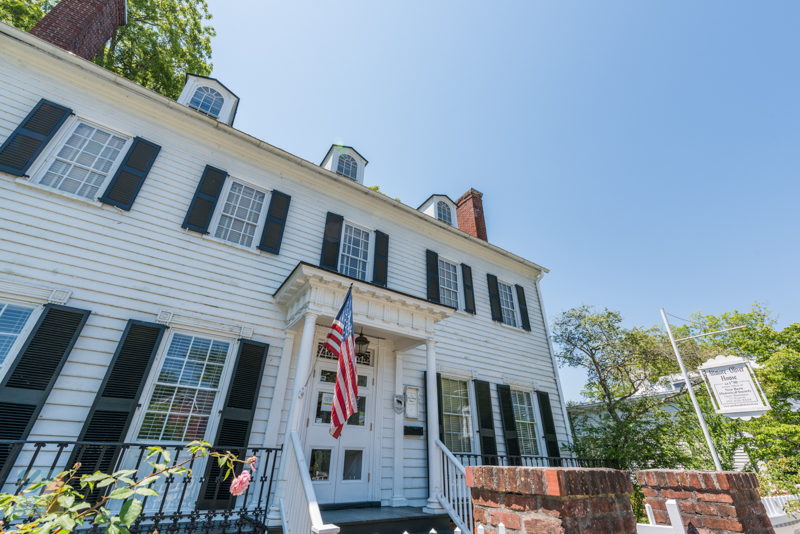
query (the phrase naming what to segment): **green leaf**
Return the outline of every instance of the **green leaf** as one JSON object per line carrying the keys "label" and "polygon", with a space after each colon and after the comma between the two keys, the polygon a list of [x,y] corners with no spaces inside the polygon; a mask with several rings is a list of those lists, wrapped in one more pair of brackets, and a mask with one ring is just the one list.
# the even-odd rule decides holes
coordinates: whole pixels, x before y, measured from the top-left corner
{"label": "green leaf", "polygon": [[97,483],[96,486],[98,488],[106,487],[110,485],[115,483],[117,481],[113,478],[107,478]]}
{"label": "green leaf", "polygon": [[130,497],[135,493],[131,488],[123,487],[125,488],[118,488],[112,491],[108,496],[109,499],[115,499],[119,500],[122,499],[126,499]]}
{"label": "green leaf", "polygon": [[74,503],[75,499],[75,495],[60,495],[57,500],[59,504],[64,508],[70,508]]}
{"label": "green leaf", "polygon": [[76,523],[73,518],[68,515],[62,513],[55,521],[55,523],[67,532],[71,532],[74,528]]}
{"label": "green leaf", "polygon": [[166,463],[170,463],[171,461],[171,456],[170,452],[166,449],[164,449],[162,453],[164,462]]}
{"label": "green leaf", "polygon": [[154,496],[154,497],[158,496],[158,492],[150,488],[143,487],[139,487],[135,489],[135,494],[145,496]]}
{"label": "green leaf", "polygon": [[83,482],[95,482],[109,478],[110,478],[110,475],[97,471],[96,473],[81,476],[80,479]]}
{"label": "green leaf", "polygon": [[121,470],[113,473],[113,476],[117,477],[128,476],[135,474],[138,471],[135,469],[129,469],[127,470]]}
{"label": "green leaf", "polygon": [[149,458],[155,455],[159,454],[163,452],[163,451],[162,447],[152,446],[147,448],[147,453],[146,458]]}
{"label": "green leaf", "polygon": [[118,479],[118,481],[122,482],[129,485],[132,485],[136,483],[136,481],[132,479],[125,476],[120,476]]}
{"label": "green leaf", "polygon": [[141,513],[143,506],[142,501],[132,499],[125,502],[122,507],[120,513],[120,520],[124,525],[129,526],[134,523]]}
{"label": "green leaf", "polygon": [[217,459],[218,466],[221,467],[225,464],[226,460],[227,459],[223,456],[219,456]]}
{"label": "green leaf", "polygon": [[68,512],[75,512],[90,508],[91,506],[90,504],[85,502],[81,502],[69,508]]}

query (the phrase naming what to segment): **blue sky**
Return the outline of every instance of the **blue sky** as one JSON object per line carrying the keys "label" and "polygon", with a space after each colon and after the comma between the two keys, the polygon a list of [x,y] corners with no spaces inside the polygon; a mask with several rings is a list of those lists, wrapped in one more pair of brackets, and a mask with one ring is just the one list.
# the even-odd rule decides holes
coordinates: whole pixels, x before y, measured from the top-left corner
{"label": "blue sky", "polygon": [[[542,284],[549,319],[570,307],[586,303],[621,311],[629,324],[657,325],[659,306],[684,318],[693,312],[718,313],[760,302],[774,311],[781,326],[796,321],[800,296],[797,204],[800,197],[800,70],[798,66],[800,3],[721,1],[486,2],[458,1],[417,2],[209,0],[215,27],[214,74],[242,98],[235,126],[317,164],[332,142],[354,145],[370,161],[364,181],[415,207],[434,191],[457,197],[471,186],[483,192],[489,240],[551,269]],[[561,370],[567,399],[578,397],[583,378],[575,370]]]}

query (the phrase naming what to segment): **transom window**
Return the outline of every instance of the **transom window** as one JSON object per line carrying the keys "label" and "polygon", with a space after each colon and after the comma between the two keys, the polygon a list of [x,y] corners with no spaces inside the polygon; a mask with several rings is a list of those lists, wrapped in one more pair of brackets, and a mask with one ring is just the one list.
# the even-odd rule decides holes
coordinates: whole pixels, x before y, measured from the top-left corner
{"label": "transom window", "polygon": [[214,236],[233,243],[249,247],[252,245],[261,217],[265,200],[265,193],[232,180],[222,209]]}
{"label": "transom window", "polygon": [[499,282],[498,285],[502,317],[502,322],[508,325],[516,327],[518,326],[516,311],[513,293],[513,289],[511,285]]}
{"label": "transom window", "polygon": [[224,100],[223,96],[216,90],[206,86],[196,88],[196,90],[188,106],[197,111],[213,118],[218,118],[221,111]]}
{"label": "transom window", "polygon": [[444,444],[453,452],[467,453],[472,452],[472,429],[468,385],[467,381],[446,378],[442,377],[441,381],[442,397],[442,421],[444,432]]}
{"label": "transom window", "polygon": [[186,442],[193,440],[204,439],[210,416],[219,388],[224,366],[230,347],[230,343],[198,336],[177,333],[173,336],[161,368],[138,435],[138,439],[150,439]]}
{"label": "transom window", "polygon": [[3,364],[20,335],[33,311],[33,308],[0,302],[0,367]]}
{"label": "transom window", "polygon": [[127,140],[124,138],[84,122],[78,122],[70,136],[55,156],[38,183],[66,192],[92,199],[96,198],[98,191],[116,162]]}
{"label": "transom window", "polygon": [[340,154],[338,160],[337,169],[337,173],[348,177],[354,180],[358,179],[357,178],[357,168],[358,166],[356,160],[351,156],[347,154]]}
{"label": "transom window", "polygon": [[535,415],[530,392],[511,390],[512,402],[514,415],[521,453],[524,455],[538,455],[539,451],[536,428]]}
{"label": "transom window", "polygon": [[456,264],[447,261],[440,258],[438,261],[439,276],[440,292],[440,303],[451,307],[458,308],[458,277]]}
{"label": "transom window", "polygon": [[436,205],[436,217],[437,219],[450,225],[452,225],[452,214],[450,206],[446,202],[439,200]]}
{"label": "transom window", "polygon": [[341,249],[339,263],[339,273],[362,280],[366,280],[367,276],[370,236],[370,232],[345,222],[341,244]]}

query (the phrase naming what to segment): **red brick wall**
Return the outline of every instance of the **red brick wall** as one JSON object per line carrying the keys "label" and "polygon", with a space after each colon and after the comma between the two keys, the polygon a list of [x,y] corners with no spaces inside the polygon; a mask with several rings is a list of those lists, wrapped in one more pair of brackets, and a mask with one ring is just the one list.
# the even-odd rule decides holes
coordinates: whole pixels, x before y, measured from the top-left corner
{"label": "red brick wall", "polygon": [[92,59],[101,51],[103,46],[112,36],[115,29],[125,23],[125,0],[62,0],[29,32],[34,35],[84,58]]}
{"label": "red brick wall", "polygon": [[487,532],[496,531],[501,521],[509,534],[636,534],[635,521],[630,502],[632,487],[628,474],[623,471],[602,469],[511,467],[481,466],[477,467],[467,467],[467,483],[471,489],[475,526],[483,525]]}
{"label": "red brick wall", "polygon": [[459,229],[481,239],[488,241],[482,203],[482,193],[474,189],[470,189],[465,193],[456,201],[457,209],[457,217]]}
{"label": "red brick wall", "polygon": [[652,505],[657,523],[668,524],[665,501],[669,499],[675,499],[679,506],[684,525],[692,524],[700,534],[725,534],[736,533],[759,534],[775,534],[758,492],[758,481],[754,473],[663,470],[638,471],[637,476],[643,490],[647,503]]}

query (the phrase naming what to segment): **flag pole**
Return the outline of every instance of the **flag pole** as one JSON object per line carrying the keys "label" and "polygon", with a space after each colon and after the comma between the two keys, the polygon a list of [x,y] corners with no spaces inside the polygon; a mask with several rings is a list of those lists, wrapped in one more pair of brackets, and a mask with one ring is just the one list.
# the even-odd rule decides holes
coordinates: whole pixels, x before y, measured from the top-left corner
{"label": "flag pole", "polygon": [[660,312],[667,332],[673,349],[686,384],[691,400],[704,435],[717,471],[723,471],[717,451],[714,445],[705,420],[694,392],[693,387],[675,339],[667,319],[665,310],[661,307]]}

